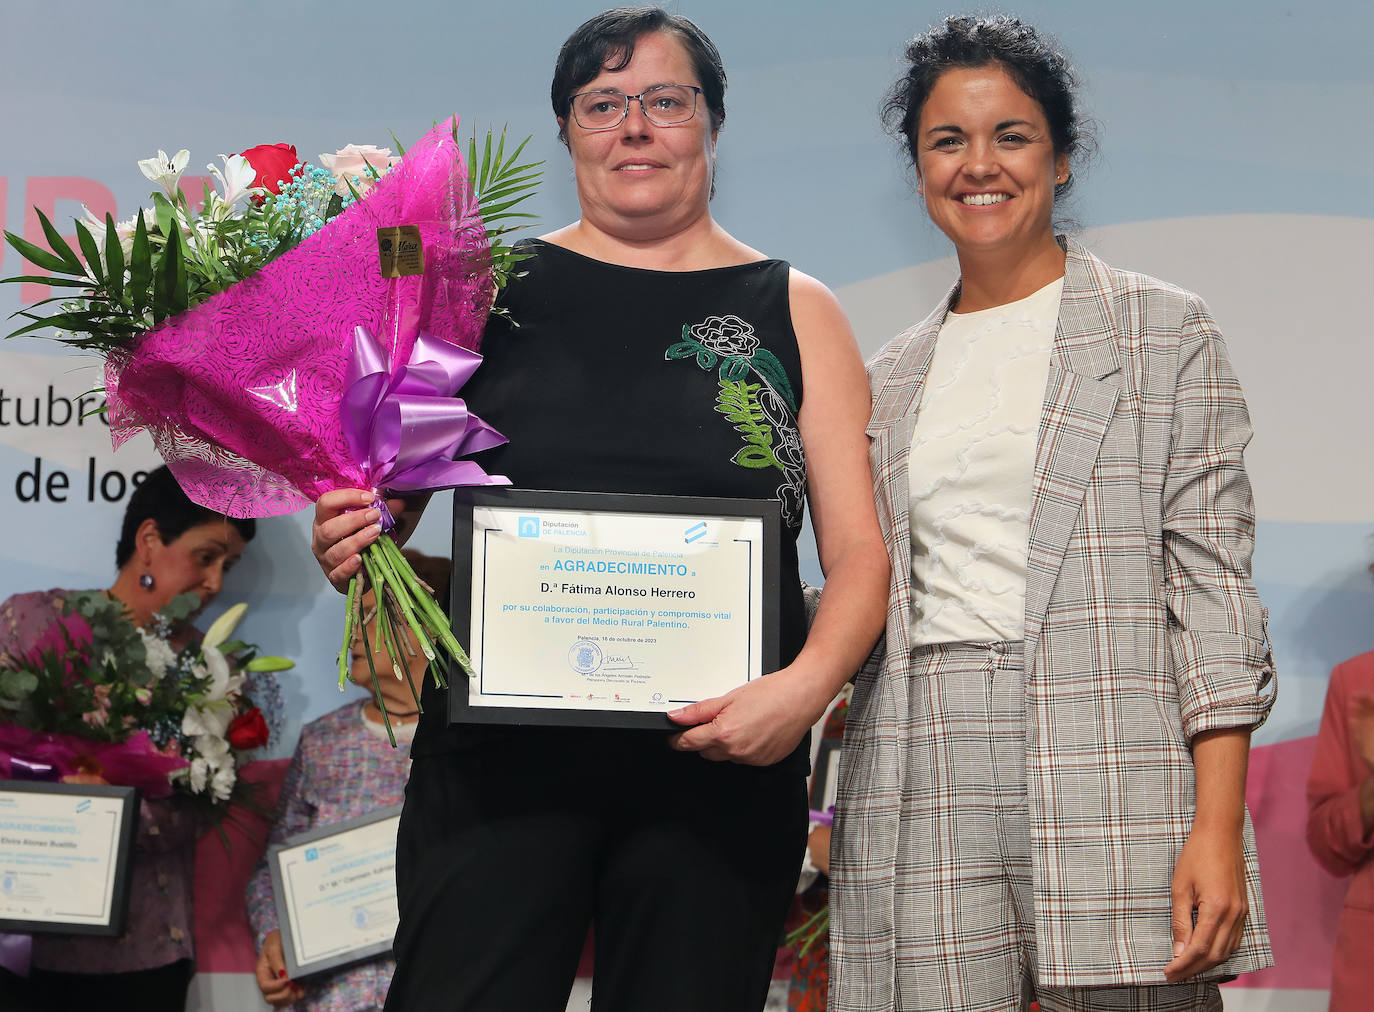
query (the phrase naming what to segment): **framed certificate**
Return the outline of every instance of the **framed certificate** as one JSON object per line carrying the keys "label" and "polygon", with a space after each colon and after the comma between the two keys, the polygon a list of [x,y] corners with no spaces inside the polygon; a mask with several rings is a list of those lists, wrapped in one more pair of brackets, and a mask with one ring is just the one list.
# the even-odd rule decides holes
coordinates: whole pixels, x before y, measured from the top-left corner
{"label": "framed certificate", "polygon": [[812,809],[822,812],[832,811],[836,803],[839,783],[839,762],[842,750],[842,740],[837,738],[827,738],[820,741],[810,789],[810,801]]}
{"label": "framed certificate", "polygon": [[390,952],[398,921],[395,869],[396,838],[401,808],[398,804],[366,816],[301,833],[268,848],[268,860],[288,976],[295,979]]}
{"label": "framed certificate", "polygon": [[776,501],[479,488],[454,492],[453,627],[472,659],[472,676],[455,671],[448,695],[450,722],[539,724],[677,729],[666,713],[690,702],[717,696],[777,668],[780,507]]}
{"label": "framed certificate", "polygon": [[139,815],[138,790],[132,787],[69,784],[0,780],[0,931],[118,936],[124,929],[128,909],[130,864]]}

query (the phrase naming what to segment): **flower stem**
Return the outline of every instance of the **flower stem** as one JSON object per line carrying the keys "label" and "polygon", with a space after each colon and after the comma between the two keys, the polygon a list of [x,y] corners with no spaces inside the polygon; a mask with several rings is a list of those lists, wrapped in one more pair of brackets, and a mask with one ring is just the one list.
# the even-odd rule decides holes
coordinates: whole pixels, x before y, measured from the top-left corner
{"label": "flower stem", "polygon": [[350,658],[355,617],[354,610],[358,595],[359,583],[359,577],[356,575],[350,579],[347,596],[343,642],[338,659],[339,678],[338,686],[341,692],[344,688],[348,673],[348,662]]}
{"label": "flower stem", "polygon": [[376,611],[378,616],[377,629],[378,639],[382,642],[392,667],[393,675],[400,677],[401,664],[392,635],[388,611],[387,579],[381,569],[364,556],[363,563],[373,588]]}
{"label": "flower stem", "polygon": [[[452,632],[448,616],[444,614],[431,594],[418,585],[418,579],[414,576],[413,571],[395,543],[391,542],[383,548],[395,566],[404,567],[415,590],[413,600],[424,616],[426,627],[468,676],[472,673],[470,660]],[[436,679],[441,685],[445,684],[441,674],[436,667]]]}
{"label": "flower stem", "polygon": [[362,595],[358,596],[359,615],[358,620],[359,628],[363,641],[364,652],[372,679],[375,702],[383,716],[389,740],[392,747],[396,748],[396,741],[381,692],[378,676],[372,657],[372,649],[367,635],[366,624],[361,613],[362,607]]}
{"label": "flower stem", "polygon": [[[410,605],[418,598],[422,601],[428,596],[418,585],[418,580],[409,563],[399,552],[391,538],[384,536],[364,550],[364,559],[378,566],[396,593],[396,601],[405,619],[415,634],[417,641],[429,661],[434,661],[434,652]],[[400,566],[395,564],[386,547],[388,543],[397,553],[395,558],[400,560]]]}

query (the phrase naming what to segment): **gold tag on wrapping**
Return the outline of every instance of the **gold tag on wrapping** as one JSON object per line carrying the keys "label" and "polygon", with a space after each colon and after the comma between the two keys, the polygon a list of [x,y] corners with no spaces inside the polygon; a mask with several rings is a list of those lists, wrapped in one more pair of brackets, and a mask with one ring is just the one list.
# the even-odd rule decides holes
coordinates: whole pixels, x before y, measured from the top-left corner
{"label": "gold tag on wrapping", "polygon": [[413,225],[378,228],[377,233],[381,274],[383,278],[396,278],[423,274],[424,268],[423,248],[419,228]]}

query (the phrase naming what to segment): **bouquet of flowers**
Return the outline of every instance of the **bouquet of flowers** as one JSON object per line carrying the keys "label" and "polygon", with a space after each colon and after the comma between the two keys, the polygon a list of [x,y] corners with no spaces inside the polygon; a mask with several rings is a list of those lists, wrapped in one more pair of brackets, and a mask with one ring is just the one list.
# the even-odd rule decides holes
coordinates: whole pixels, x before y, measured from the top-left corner
{"label": "bouquet of flowers", "polygon": [[[436,126],[406,152],[349,146],[317,166],[300,164],[290,145],[263,145],[209,166],[218,188],[205,188],[203,207],[195,209],[177,184],[190,156],[184,151],[139,163],[158,187],[151,204],[126,223],[77,221],[78,256],[40,213],[48,251],[7,233],[6,238],[26,259],[56,276],[26,279],[75,290],[50,317],[24,310],[28,323],[9,336],[55,328],[59,340],[104,354],[106,405],[115,446],[146,428],[190,499],[229,516],[264,517],[298,510],[334,487],[374,488],[384,530],[393,528],[385,494],[507,481],[460,457],[505,441],[454,396],[481,360],[475,351],[496,293],[524,257],[504,239],[525,214],[516,208],[537,186],[538,165],[520,163],[524,142],[508,153],[504,136],[470,141],[463,159],[456,118]],[[383,607],[382,637],[395,656],[401,628],[411,628],[430,661],[438,649],[469,671],[467,658],[430,593],[421,585],[391,538],[380,538],[364,553],[365,575]],[[363,598],[356,577],[350,587],[338,677],[344,683],[347,649]]]}
{"label": "bouquet of flowers", "polygon": [[237,771],[245,754],[267,743],[270,735],[267,717],[248,695],[248,678],[255,673],[255,687],[271,695],[267,673],[288,669],[293,662],[280,657],[258,655],[254,646],[229,639],[247,606],[237,605],[216,621],[202,640],[177,649],[172,643],[179,623],[201,603],[193,593],[179,596],[158,614],[149,629],[135,628],[120,603],[97,590],[70,594],[64,602],[63,619],[29,656],[8,659],[0,671],[0,776],[47,779],[94,775],[109,783],[138,787],[146,797],[159,798],[183,792],[214,811],[247,799]]}

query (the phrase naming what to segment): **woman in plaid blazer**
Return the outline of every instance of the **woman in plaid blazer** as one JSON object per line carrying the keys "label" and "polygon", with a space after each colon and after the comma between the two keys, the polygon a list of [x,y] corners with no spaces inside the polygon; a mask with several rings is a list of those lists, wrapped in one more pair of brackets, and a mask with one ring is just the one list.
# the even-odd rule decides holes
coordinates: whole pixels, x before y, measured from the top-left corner
{"label": "woman in plaid blazer", "polygon": [[956,245],[962,279],[930,316],[887,346],[868,366],[875,401],[869,430],[876,500],[893,566],[885,639],[856,681],[845,746],[832,854],[831,1008],[840,1010],[1017,1009],[1163,1009],[1220,1008],[1216,980],[1270,964],[1252,830],[1243,803],[1249,735],[1273,705],[1273,671],[1261,607],[1249,577],[1255,519],[1242,454],[1252,430],[1221,336],[1200,298],[1166,283],[1112,268],[1052,228],[1055,202],[1066,190],[1080,141],[1068,63],[1042,36],[1014,19],[953,18],[909,44],[909,68],[887,107],[911,154],[929,216]]}

